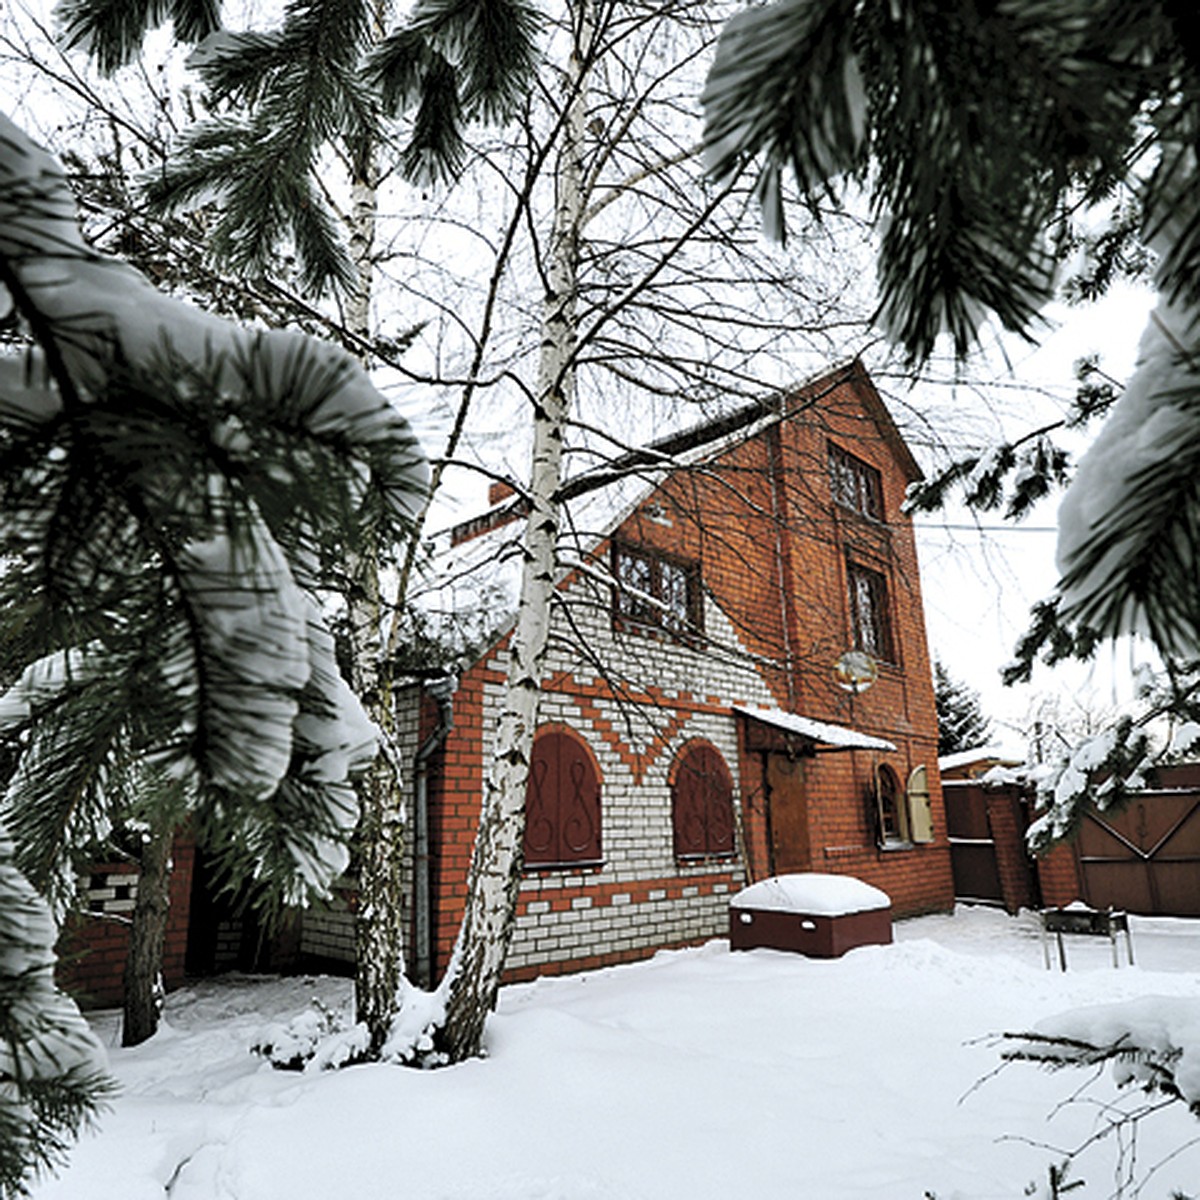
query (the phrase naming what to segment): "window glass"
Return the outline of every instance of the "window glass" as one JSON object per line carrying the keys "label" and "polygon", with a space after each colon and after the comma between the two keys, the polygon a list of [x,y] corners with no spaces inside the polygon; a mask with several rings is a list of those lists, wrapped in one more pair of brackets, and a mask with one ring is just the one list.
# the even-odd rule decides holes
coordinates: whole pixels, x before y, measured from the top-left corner
{"label": "window glass", "polygon": [[687,629],[691,619],[691,574],[686,567],[667,561],[663,561],[659,564],[661,575],[661,597],[665,606],[663,617],[665,625],[673,631],[681,632]]}
{"label": "window glass", "polygon": [[617,585],[614,589],[613,610],[615,616],[642,626],[663,628],[674,635],[681,636],[700,629],[702,612],[699,570],[694,564],[621,545],[613,545],[613,570]]}
{"label": "window glass", "polygon": [[900,790],[898,778],[889,766],[884,765],[879,767],[877,775],[877,799],[880,839],[882,843],[895,843],[906,842],[908,838],[903,809],[900,803]]}
{"label": "window glass", "polygon": [[882,520],[884,515],[881,476],[879,470],[837,446],[829,445],[829,467],[833,497],[837,503],[875,520]]}
{"label": "window glass", "polygon": [[848,567],[848,577],[853,638],[855,647],[882,661],[895,662],[895,654],[891,631],[887,588],[885,578],[876,571],[851,563]]}

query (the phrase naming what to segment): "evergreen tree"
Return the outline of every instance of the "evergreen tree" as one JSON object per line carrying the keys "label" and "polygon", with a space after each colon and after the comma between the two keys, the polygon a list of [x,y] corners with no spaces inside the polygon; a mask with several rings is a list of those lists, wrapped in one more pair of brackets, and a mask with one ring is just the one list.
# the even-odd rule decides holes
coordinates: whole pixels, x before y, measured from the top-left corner
{"label": "evergreen tree", "polygon": [[1200,651],[1200,589],[1195,586],[1195,547],[1200,538],[1197,322],[1200,317],[1200,207],[1195,146],[1200,120],[1200,55],[1183,8],[1161,1],[1132,7],[1120,1],[943,5],[924,0],[885,5],[853,0],[780,0],[739,14],[725,29],[704,96],[711,163],[719,178],[739,170],[749,157],[765,157],[760,186],[769,222],[777,231],[781,171],[789,166],[814,207],[849,182],[866,190],[882,229],[878,255],[879,321],[915,364],[925,363],[943,334],[964,357],[987,319],[1030,338],[1053,285],[1057,257],[1071,246],[1070,214],[1123,188],[1137,203],[1117,206],[1096,248],[1099,267],[1087,288],[1102,287],[1125,253],[1133,227],[1156,255],[1160,303],[1144,336],[1140,365],[1069,488],[1060,520],[1060,594],[1039,614],[1036,649],[1094,646],[1095,637],[1146,631],[1166,654],[1188,656]]}
{"label": "evergreen tree", "polygon": [[950,676],[939,660],[934,663],[935,698],[939,729],[938,754],[942,756],[978,748],[986,744],[991,735],[990,725],[982,711],[978,694]]}
{"label": "evergreen tree", "polygon": [[[333,292],[342,308],[347,332],[366,358],[372,343],[370,319],[380,146],[393,141],[397,118],[412,113],[397,160],[405,176],[425,183],[451,177],[462,167],[465,124],[515,112],[531,75],[538,20],[526,0],[481,0],[467,6],[422,0],[397,24],[392,5],[364,0],[291,0],[275,28],[234,32],[220,29],[220,5],[184,3],[187,19],[175,14],[174,33],[182,42],[201,42],[190,60],[207,85],[216,116],[193,125],[149,192],[160,211],[218,198],[210,245],[218,260],[250,276],[267,271],[287,253],[294,254],[302,288],[314,297]],[[358,840],[358,1013],[377,1052],[395,1015],[403,956],[400,886],[404,827],[394,753],[383,754],[360,786],[362,817]],[[391,661],[380,648],[395,645],[396,635],[386,630],[378,570],[390,547],[366,540],[343,563],[350,646],[350,680],[386,740],[393,730]],[[66,0],[59,9],[67,44],[85,47],[102,70],[110,72],[138,55],[146,30],[164,14],[144,7],[116,22],[106,0]],[[349,208],[339,210],[328,177],[331,163],[340,164]]]}
{"label": "evergreen tree", "polygon": [[[393,278],[392,284],[442,316],[435,350],[458,399],[457,417],[441,460],[451,460],[472,398],[491,388],[527,405],[534,442],[522,558],[528,565],[520,613],[510,642],[512,669],[468,888],[470,905],[451,975],[443,983],[448,1015],[436,1047],[455,1058],[476,1052],[495,996],[511,931],[519,877],[525,777],[537,717],[538,687],[560,545],[573,533],[562,515],[562,455],[601,465],[612,452],[637,445],[658,405],[731,405],[814,369],[795,347],[818,345],[821,366],[846,343],[828,332],[844,315],[841,289],[809,269],[822,248],[808,245],[803,260],[783,263],[760,251],[752,220],[742,223],[745,195],[705,186],[690,112],[700,60],[716,31],[712,9],[685,3],[658,7],[570,2],[547,13],[546,54],[519,116],[470,161],[483,182],[475,213],[438,194],[436,215],[413,203],[424,228],[454,227],[459,255],[463,228],[473,229],[490,254],[489,275],[460,306],[453,269]],[[377,936],[390,913],[398,917],[398,858],[381,854],[377,889],[372,854],[361,859],[359,1014],[378,1038],[397,997],[398,943]],[[377,719],[387,721],[388,660],[356,681],[362,693],[380,696]],[[210,50],[224,57],[237,40],[209,42],[198,61],[211,86],[220,89]],[[245,129],[261,97],[229,93]],[[395,820],[395,804],[367,807],[378,829]],[[748,307],[734,280],[745,277],[764,300]],[[368,610],[376,600],[365,579],[360,594]],[[372,834],[362,840],[384,846],[393,839]],[[449,340],[465,331],[458,354]],[[223,194],[218,170],[211,191]],[[861,327],[852,317],[840,329]]]}
{"label": "evergreen tree", "polygon": [[72,1002],[55,988],[53,980],[53,946],[57,933],[49,908],[15,867],[13,842],[0,824],[0,1196],[7,1198],[27,1195],[29,1185],[40,1172],[61,1162],[69,1143],[103,1101],[111,1085],[104,1074],[104,1050]]}
{"label": "evergreen tree", "polygon": [[72,852],[85,850],[122,822],[160,835],[185,815],[217,852],[230,883],[253,880],[267,907],[322,893],[347,862],[347,840],[358,809],[349,779],[374,753],[374,732],[339,673],[320,604],[345,557],[365,536],[381,546],[402,543],[424,491],[425,463],[407,426],[349,357],[297,334],[250,332],[158,294],[137,272],[86,247],[74,222],[74,204],[60,166],[0,116],[0,280],[31,346],[0,361],[0,559],[0,677],[16,680],[0,702],[0,734],[19,747],[20,758],[2,801],[20,869],[62,911],[73,897]]}

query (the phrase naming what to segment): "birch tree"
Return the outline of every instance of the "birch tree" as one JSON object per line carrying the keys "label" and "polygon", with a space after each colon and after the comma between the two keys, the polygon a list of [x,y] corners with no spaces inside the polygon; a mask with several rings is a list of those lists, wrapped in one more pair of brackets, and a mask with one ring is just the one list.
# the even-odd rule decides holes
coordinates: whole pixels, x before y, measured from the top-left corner
{"label": "birch tree", "polygon": [[[187,130],[179,153],[167,161],[150,195],[161,208],[170,210],[216,193],[223,203],[209,233],[218,259],[237,270],[257,272],[278,261],[286,241],[297,257],[299,285],[312,297],[331,293],[340,310],[340,330],[366,363],[373,348],[371,309],[380,143],[387,137],[387,119],[410,107],[416,110],[400,158],[415,178],[439,178],[458,160],[464,121],[506,111],[527,70],[534,21],[521,1],[499,0],[466,8],[420,5],[406,24],[390,29],[391,7],[385,2],[293,0],[276,28],[235,33],[220,30],[220,8],[206,4],[171,12],[177,38],[202,44],[192,59],[218,112]],[[352,683],[384,735],[385,752],[362,784],[362,821],[358,839],[358,1009],[377,1049],[394,1014],[403,958],[399,877],[403,846],[403,807],[390,740],[393,727],[390,671],[381,658],[389,641],[380,604],[378,571],[391,546],[366,546],[345,564]],[[111,72],[131,61],[157,11],[145,10],[129,21],[114,21],[109,7],[82,0],[58,8],[67,44],[86,48],[101,70]],[[337,164],[348,203],[341,207],[327,177],[330,163]]]}
{"label": "birch tree", "polygon": [[[611,2],[547,9],[543,57],[515,118],[463,146],[456,188],[403,188],[388,171],[392,147],[381,147],[381,181],[397,223],[376,244],[375,305],[423,327],[403,365],[413,386],[452,414],[433,480],[459,465],[513,481],[531,507],[525,535],[521,616],[510,644],[512,666],[469,886],[471,905],[454,962],[437,995],[447,1006],[437,1045],[452,1058],[474,1053],[503,968],[519,875],[523,797],[556,569],[564,460],[583,470],[652,438],[663,418],[720,412],[806,374],[846,351],[866,328],[846,281],[857,272],[852,221],[850,243],[823,236],[796,240],[786,254],[760,242],[747,188],[739,182],[713,189],[704,181],[695,98],[719,14],[702,4],[676,3],[652,10]],[[399,953],[379,942],[370,952],[376,974],[399,971]],[[508,431],[501,454],[473,449],[499,427]],[[397,1002],[391,975],[379,990],[380,1011]],[[415,566],[416,542],[410,540],[400,593]],[[517,464],[523,446],[532,468]]]}
{"label": "birch tree", "polygon": [[[697,145],[673,103],[682,102],[692,62],[702,55],[711,32],[709,14],[682,4],[648,18],[623,4],[570,3],[550,28],[561,33],[564,67],[546,72],[561,90],[549,100],[550,129],[521,160],[546,165],[554,197],[537,261],[543,305],[529,407],[533,424],[528,483],[521,491],[529,510],[521,543],[520,593],[508,648],[508,673],[467,886],[465,918],[440,992],[446,1003],[445,1022],[434,1041],[453,1060],[477,1053],[498,990],[513,929],[520,878],[525,793],[555,589],[561,566],[565,452],[598,464],[624,443],[616,428],[637,429],[646,398],[668,393],[675,409],[720,410],[761,394],[768,380],[793,380],[807,348],[828,346],[835,310],[851,330],[855,323],[842,280],[807,264],[788,280],[782,265],[758,259],[746,239],[746,196],[736,188],[704,188]],[[738,278],[770,299],[763,311],[749,315],[740,308]],[[786,338],[787,312],[812,321],[814,339]],[[638,134],[639,119],[660,130],[660,138]],[[582,420],[578,405],[585,398],[594,417]],[[818,259],[825,245],[812,243],[813,258]]]}

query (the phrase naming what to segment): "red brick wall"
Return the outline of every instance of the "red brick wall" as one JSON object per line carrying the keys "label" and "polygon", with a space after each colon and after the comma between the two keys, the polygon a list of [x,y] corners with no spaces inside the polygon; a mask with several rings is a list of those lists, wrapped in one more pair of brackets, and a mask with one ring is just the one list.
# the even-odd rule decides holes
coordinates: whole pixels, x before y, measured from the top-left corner
{"label": "red brick wall", "polygon": [[1017,788],[985,791],[988,820],[995,846],[996,862],[1006,910],[1013,914],[1023,908],[1038,907],[1038,899],[1033,886],[1034,880],[1025,846],[1025,823],[1022,810],[1022,792]]}
{"label": "red brick wall", "polygon": [[[707,676],[701,663],[686,687],[669,686],[653,674],[618,673],[621,702],[653,714],[654,734],[635,738],[624,725],[612,684],[588,669],[586,655],[550,672],[546,702],[606,760],[613,785],[644,789],[646,808],[670,808],[662,776],[671,756],[701,721],[725,721],[730,731],[729,767],[738,776],[747,873],[761,878],[770,862],[760,756],[738,751],[731,704],[764,703],[885,738],[898,747],[891,755],[849,750],[812,759],[807,788],[813,870],[852,874],[888,892],[897,916],[952,908],[953,886],[937,762],[937,725],[913,529],[899,507],[913,469],[864,374],[857,368],[816,386],[820,402],[804,415],[742,441],[698,470],[672,475],[625,521],[615,537],[700,564],[704,584],[756,672],[757,690],[729,691],[728,674]],[[566,915],[616,919],[623,906],[644,921],[670,905],[710,901],[713,914],[744,879],[742,862],[713,864],[694,874],[670,859],[669,826],[660,822],[652,836],[665,840],[665,861],[631,878],[605,867],[527,877],[520,898],[520,920],[539,923],[539,929],[525,928],[526,950],[510,979],[645,957],[655,946],[607,936],[594,953],[553,950],[553,918]],[[445,747],[444,770],[432,772],[430,790],[438,967],[444,967],[456,936],[483,786],[487,688],[495,695],[503,681],[496,651],[465,673],[455,700],[456,727]],[[832,664],[851,644],[846,554],[886,575],[896,656],[869,691],[853,697],[836,685]],[[880,849],[864,797],[878,760],[889,763],[903,784],[917,765],[927,769],[936,837],[931,844]],[[873,522],[838,508],[832,500],[827,461],[831,440],[880,471],[887,521]],[[666,923],[657,945],[681,944],[721,934],[682,925],[674,936]],[[601,590],[591,600],[593,611],[608,603]],[[547,950],[540,962],[535,948],[543,931]],[[597,550],[599,564],[608,565],[608,543]]]}
{"label": "red brick wall", "polygon": [[1064,907],[1082,898],[1074,847],[1070,844],[1062,844],[1037,859],[1037,869],[1042,895],[1043,904],[1048,907]]}
{"label": "red brick wall", "polygon": [[[126,862],[93,865],[85,882],[85,894],[91,892],[90,911],[71,916],[58,945],[57,983],[84,1007],[98,1007],[122,1004],[123,978],[128,942],[128,925],[137,878],[136,865]],[[184,981],[190,901],[196,844],[182,833],[175,839],[170,887],[170,908],[164,946],[163,977],[168,991],[180,986]]]}

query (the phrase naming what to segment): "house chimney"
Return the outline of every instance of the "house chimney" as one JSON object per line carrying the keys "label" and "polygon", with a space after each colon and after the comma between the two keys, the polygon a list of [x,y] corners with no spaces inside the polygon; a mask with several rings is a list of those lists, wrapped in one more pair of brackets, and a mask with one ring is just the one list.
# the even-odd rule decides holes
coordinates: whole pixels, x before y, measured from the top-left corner
{"label": "house chimney", "polygon": [[516,489],[510,484],[503,481],[492,481],[489,487],[488,498],[489,506],[495,506],[514,495]]}

